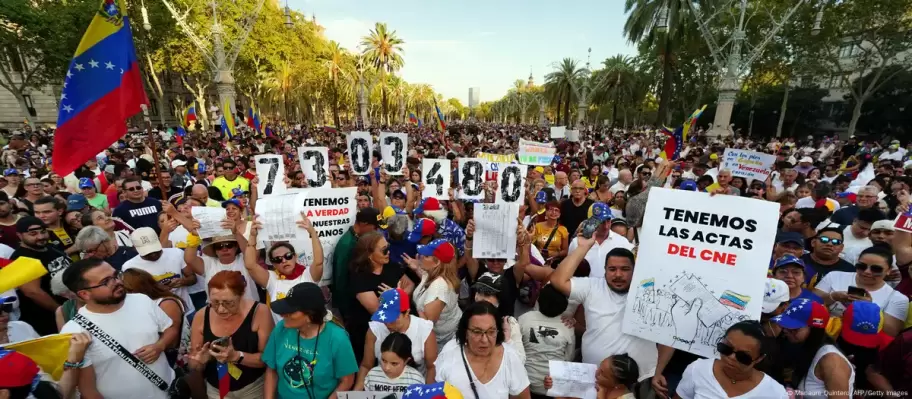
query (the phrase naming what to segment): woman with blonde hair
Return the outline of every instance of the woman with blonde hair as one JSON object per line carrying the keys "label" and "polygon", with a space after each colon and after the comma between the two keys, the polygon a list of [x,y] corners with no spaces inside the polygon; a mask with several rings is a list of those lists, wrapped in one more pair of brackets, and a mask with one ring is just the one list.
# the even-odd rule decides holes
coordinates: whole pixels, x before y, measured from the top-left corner
{"label": "woman with blonde hair", "polygon": [[457,275],[457,270],[455,249],[447,240],[438,239],[432,241],[427,245],[418,245],[418,260],[403,254],[403,258],[410,269],[416,272],[421,278],[414,292],[415,306],[419,316],[434,323],[433,331],[436,336],[438,350],[440,349],[455,336],[457,326],[462,313],[458,305],[458,292],[460,281]]}

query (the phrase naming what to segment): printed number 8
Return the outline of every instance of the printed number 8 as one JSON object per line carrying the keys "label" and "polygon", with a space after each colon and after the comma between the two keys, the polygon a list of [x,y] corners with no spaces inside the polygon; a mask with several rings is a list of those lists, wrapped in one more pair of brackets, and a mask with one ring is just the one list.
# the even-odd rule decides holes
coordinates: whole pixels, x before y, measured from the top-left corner
{"label": "printed number 8", "polygon": [[266,184],[264,188],[263,195],[268,195],[272,193],[278,169],[279,165],[279,159],[275,158],[260,158],[258,161],[259,164],[270,164],[270,168],[267,176],[267,180]]}
{"label": "printed number 8", "polygon": [[464,194],[468,196],[475,196],[481,193],[483,188],[482,185],[481,175],[482,171],[482,165],[476,161],[469,161],[463,164],[462,173],[463,178],[461,184]]}

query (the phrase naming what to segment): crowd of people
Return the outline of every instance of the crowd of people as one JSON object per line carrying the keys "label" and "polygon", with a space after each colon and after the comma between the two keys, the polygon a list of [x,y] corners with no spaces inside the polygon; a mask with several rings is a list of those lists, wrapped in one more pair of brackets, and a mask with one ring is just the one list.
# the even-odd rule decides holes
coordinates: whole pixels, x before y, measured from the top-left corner
{"label": "crowd of people", "polygon": [[[596,398],[823,398],[908,397],[912,390],[911,233],[894,227],[893,219],[908,212],[912,182],[912,145],[893,140],[820,137],[769,139],[742,137],[714,139],[692,132],[676,160],[660,158],[665,137],[652,129],[584,128],[579,141],[550,140],[546,130],[531,126],[456,123],[443,133],[407,125],[382,129],[408,133],[408,158],[402,174],[354,175],[344,133],[313,127],[276,128],[270,137],[247,131],[227,139],[215,132],[196,132],[179,138],[162,131],[131,133],[68,175],[60,176],[45,162],[53,152],[53,130],[7,131],[0,180],[0,259],[36,258],[48,273],[0,295],[0,346],[60,333],[73,334],[62,376],[56,380],[21,353],[0,349],[0,398],[336,398],[340,392],[363,391],[423,398],[547,398],[555,382],[549,374],[549,360],[596,364]],[[705,358],[622,332],[649,191],[656,186],[779,203],[779,217],[760,319],[732,323],[716,346],[719,358]],[[288,187],[308,188],[297,154],[299,146],[327,146],[332,188],[354,187],[357,212],[353,224],[332,248],[324,248],[314,224],[304,215],[287,214],[310,238],[309,254],[287,242],[263,242],[263,221],[256,211],[258,184],[254,155],[277,154],[284,158]],[[516,257],[509,259],[474,256],[474,201],[460,201],[456,159],[477,154],[516,154],[519,139],[556,142],[556,154],[551,165],[530,166],[524,183],[525,199],[516,216]],[[748,180],[721,165],[725,148],[751,149],[777,157],[768,180]],[[448,200],[423,198],[422,159],[450,159],[454,177]],[[224,207],[226,218],[212,226],[193,218],[193,207]],[[217,227],[231,234],[200,239],[202,227]],[[485,202],[494,202],[496,182],[485,182]],[[598,221],[593,234],[584,233],[586,220]],[[371,166],[379,167],[382,156],[375,150]]]}

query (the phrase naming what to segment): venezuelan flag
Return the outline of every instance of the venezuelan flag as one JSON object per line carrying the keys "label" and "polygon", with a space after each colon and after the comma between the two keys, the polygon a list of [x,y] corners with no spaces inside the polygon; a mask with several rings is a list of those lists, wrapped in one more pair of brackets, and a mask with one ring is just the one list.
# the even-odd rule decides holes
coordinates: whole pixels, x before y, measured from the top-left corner
{"label": "venezuelan flag", "polygon": [[221,122],[223,137],[226,136],[229,140],[233,138],[236,131],[235,119],[230,107],[230,104],[226,101],[223,107],[222,117]]}
{"label": "venezuelan flag", "polygon": [[62,93],[54,142],[53,166],[55,172],[63,176],[68,174],[106,148],[125,134],[127,129],[125,120],[142,110],[140,105],[149,103],[141,79],[129,20],[126,16],[126,7],[123,0],[103,0],[81,41],[67,71]]}
{"label": "venezuelan flag", "polygon": [[224,398],[230,391],[230,377],[228,369],[228,365],[224,363],[217,363],[217,367],[218,385],[219,395],[220,399]]}
{"label": "venezuelan flag", "polygon": [[443,115],[440,109],[435,100],[435,106],[438,122],[438,127],[442,132],[446,131],[446,126]]}
{"label": "venezuelan flag", "polygon": [[695,125],[698,119],[706,109],[707,105],[703,105],[701,108],[694,111],[685,123],[683,127],[682,140],[684,142],[686,142],[689,133]]}
{"label": "venezuelan flag", "polygon": [[253,107],[252,105],[248,107],[247,113],[245,117],[245,122],[249,128],[253,129],[254,128],[253,117]]}
{"label": "venezuelan flag", "polygon": [[253,126],[254,130],[258,133],[262,133],[262,125],[260,117],[259,109],[254,104],[253,113]]}
{"label": "venezuelan flag", "polygon": [[418,119],[415,114],[410,112],[408,118],[410,124],[414,125],[418,125]]}
{"label": "venezuelan flag", "polygon": [[673,131],[667,127],[662,127],[662,133],[666,135],[667,139],[664,145],[664,149],[659,156],[667,160],[676,160],[680,157],[680,153],[683,147],[683,127],[679,127]]}
{"label": "venezuelan flag", "polygon": [[266,126],[265,129],[265,134],[267,137],[271,137],[273,136],[273,132],[271,128],[268,126]]}
{"label": "venezuelan flag", "polygon": [[189,129],[192,126],[191,123],[197,120],[197,115],[195,109],[195,104],[191,102],[191,103],[185,110],[183,114],[183,126]]}
{"label": "venezuelan flag", "polygon": [[182,127],[178,127],[177,130],[176,135],[176,139],[177,143],[179,146],[183,146],[183,139],[186,135],[186,130]]}

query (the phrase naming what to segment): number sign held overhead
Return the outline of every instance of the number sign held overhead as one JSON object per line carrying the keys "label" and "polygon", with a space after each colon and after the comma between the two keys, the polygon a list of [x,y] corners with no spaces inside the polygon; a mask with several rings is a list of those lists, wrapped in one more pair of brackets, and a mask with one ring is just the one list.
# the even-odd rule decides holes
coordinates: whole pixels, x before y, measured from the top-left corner
{"label": "number sign held overhead", "polygon": [[329,160],[327,147],[299,147],[298,150],[299,161],[303,172],[307,181],[307,187],[314,188],[331,188],[331,178],[329,175]]}
{"label": "number sign held overhead", "polygon": [[460,180],[457,184],[460,188],[459,193],[459,199],[466,200],[483,200],[485,196],[484,185],[484,179],[487,161],[479,158],[458,158],[458,176]]}
{"label": "number sign held overhead", "polygon": [[450,161],[447,159],[423,159],[422,178],[424,185],[424,189],[422,193],[422,198],[427,198],[431,197],[443,200],[449,200],[449,195],[448,190],[450,186],[451,176],[451,172],[449,169]]}
{"label": "number sign held overhead", "polygon": [[497,183],[498,187],[495,198],[497,203],[523,203],[525,191],[524,182],[527,171],[527,165],[517,164],[502,164],[498,164],[499,172]]}
{"label": "number sign held overhead", "polygon": [[352,131],[347,138],[347,143],[352,171],[353,175],[366,175],[371,172],[372,150],[372,138],[369,132],[357,131]]}
{"label": "number sign held overhead", "polygon": [[285,175],[285,167],[281,156],[277,155],[259,155],[255,157],[256,173],[259,181],[258,186],[258,196],[265,196],[275,194],[283,194],[287,191],[284,179]]}
{"label": "number sign held overhead", "polygon": [[383,170],[389,175],[403,175],[402,170],[405,164],[408,149],[407,147],[408,141],[406,133],[397,133],[381,132],[379,139],[381,151],[381,157],[383,164]]}

